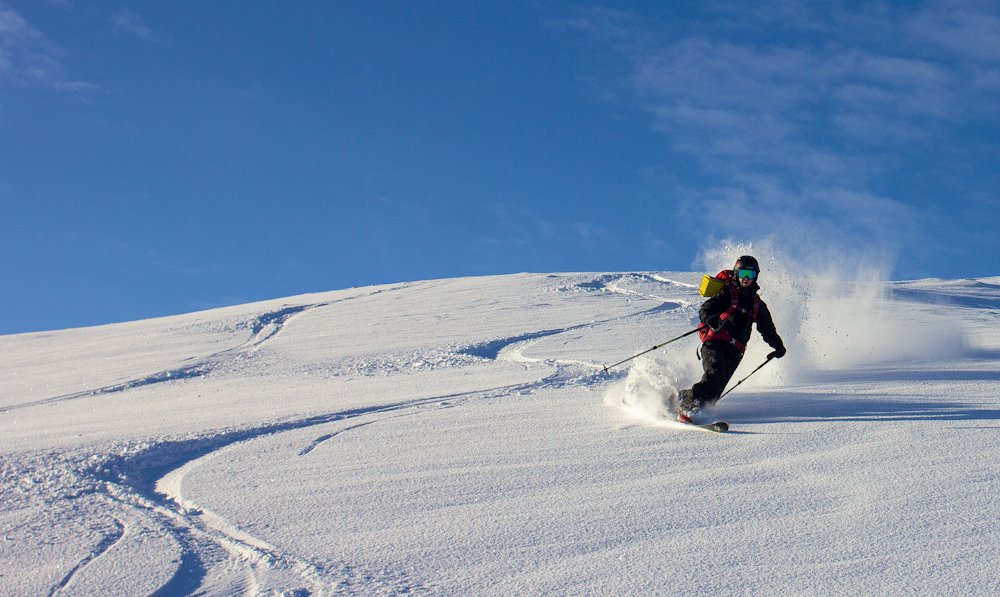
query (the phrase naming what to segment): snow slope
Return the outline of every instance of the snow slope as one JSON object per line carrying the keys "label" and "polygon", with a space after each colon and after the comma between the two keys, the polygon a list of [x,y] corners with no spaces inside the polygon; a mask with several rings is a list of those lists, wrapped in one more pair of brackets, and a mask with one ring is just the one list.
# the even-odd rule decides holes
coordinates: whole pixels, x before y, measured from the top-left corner
{"label": "snow slope", "polygon": [[[692,329],[700,302],[693,273],[519,275],[430,281],[344,290],[160,319],[51,333],[0,336],[0,594],[103,594],[618,594],[1000,594],[1000,279],[901,282],[831,294],[805,290],[787,279],[762,280],[763,293],[791,350],[722,401],[716,414],[733,425],[727,436],[670,428],[661,407],[665,395],[694,381],[699,372],[693,336],[605,374],[602,367]],[[762,361],[768,348],[756,337],[738,376]]]}

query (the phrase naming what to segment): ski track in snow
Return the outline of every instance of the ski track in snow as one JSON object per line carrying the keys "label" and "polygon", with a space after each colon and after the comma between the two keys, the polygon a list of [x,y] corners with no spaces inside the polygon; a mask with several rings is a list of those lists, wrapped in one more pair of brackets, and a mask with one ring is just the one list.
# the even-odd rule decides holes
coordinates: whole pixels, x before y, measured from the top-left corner
{"label": "ski track in snow", "polygon": [[11,406],[0,408],[0,413],[36,406],[122,392],[151,385],[206,376],[219,367],[256,351],[280,333],[289,319],[308,310],[328,305],[333,303],[321,303],[312,305],[300,305],[262,314],[247,324],[251,334],[250,338],[240,345],[212,354],[186,366],[162,371],[140,378],[118,384]]}
{"label": "ski track in snow", "polygon": [[0,407],[0,414],[24,408],[116,393],[157,384],[203,377],[231,363],[255,353],[280,334],[290,320],[308,311],[348,301],[374,296],[406,286],[374,290],[366,294],[320,303],[290,306],[260,314],[242,325],[250,334],[249,339],[234,347],[208,355],[191,364],[154,373],[144,377],[112,385],[6,407]]}
{"label": "ski track in snow", "polygon": [[67,573],[48,593],[49,597],[61,594],[68,586],[76,574],[90,563],[103,555],[122,540],[127,531],[126,527],[119,519],[113,518],[114,531],[105,536],[86,556],[70,569]]}
{"label": "ski track in snow", "polygon": [[[275,434],[348,422],[338,430],[321,434],[299,451],[299,457],[306,457],[317,447],[345,433],[376,424],[437,409],[457,407],[471,400],[486,400],[526,394],[545,388],[594,385],[603,367],[595,363],[528,358],[524,351],[541,340],[560,334],[607,325],[625,319],[648,316],[689,307],[687,303],[625,288],[622,282],[633,281],[656,284],[679,284],[663,278],[642,274],[603,275],[571,289],[586,292],[603,292],[659,301],[659,305],[621,317],[491,339],[456,349],[454,353],[479,359],[517,363],[527,367],[541,362],[552,371],[537,381],[352,409],[246,429],[224,431],[202,438],[161,442],[126,456],[108,457],[85,467],[84,473],[103,487],[118,511],[146,518],[148,523],[166,530],[180,551],[173,576],[154,595],[256,593],[266,584],[261,577],[282,574],[296,578],[301,586],[290,594],[315,594],[381,585],[394,593],[430,593],[416,580],[399,575],[361,570],[343,562],[319,562],[302,558],[245,533],[227,520],[183,496],[183,478],[227,449]],[[286,307],[261,314],[246,323],[251,338],[236,346],[204,357],[193,363],[114,385],[0,409],[0,414],[18,409],[116,393],[146,386],[205,376],[217,368],[256,351],[278,336],[290,319],[340,301]],[[127,526],[115,516],[115,527],[49,591],[49,596],[70,592],[74,576],[110,551],[127,533]],[[602,376],[600,383],[622,378],[624,371]]]}

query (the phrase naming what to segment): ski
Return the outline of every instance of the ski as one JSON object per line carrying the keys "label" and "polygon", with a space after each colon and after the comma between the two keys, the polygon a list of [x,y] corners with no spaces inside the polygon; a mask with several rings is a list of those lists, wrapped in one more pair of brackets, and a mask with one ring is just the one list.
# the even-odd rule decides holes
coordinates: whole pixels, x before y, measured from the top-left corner
{"label": "ski", "polygon": [[683,425],[694,427],[718,433],[725,433],[728,431],[729,427],[728,423],[724,421],[716,421],[708,424],[688,423],[680,423]]}
{"label": "ski", "polygon": [[698,423],[691,419],[690,415],[684,414],[677,408],[676,396],[673,396],[668,403],[668,411],[677,415],[676,423],[682,426],[702,429],[708,431],[720,433],[726,433],[729,429],[729,424],[725,421],[719,420],[709,423]]}
{"label": "ski", "polygon": [[683,422],[683,421],[674,420],[669,422],[671,427],[681,429],[685,428],[716,433],[726,433],[729,429],[728,423],[724,421],[717,421],[705,424]]}
{"label": "ski", "polygon": [[[729,431],[729,426],[728,422],[721,420],[717,420],[710,423],[700,423],[696,422],[686,415],[681,415],[677,406],[676,396],[672,396],[665,402],[666,412],[667,416],[663,417],[662,414],[656,417],[656,423],[664,427],[696,429],[716,433],[725,433]],[[626,397],[620,404],[627,409],[642,410],[631,404]]]}

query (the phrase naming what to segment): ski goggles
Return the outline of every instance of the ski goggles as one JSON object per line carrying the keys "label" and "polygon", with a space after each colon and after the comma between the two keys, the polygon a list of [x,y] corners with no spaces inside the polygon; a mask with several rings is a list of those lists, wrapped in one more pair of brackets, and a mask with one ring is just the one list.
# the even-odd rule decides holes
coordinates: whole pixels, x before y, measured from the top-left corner
{"label": "ski goggles", "polygon": [[758,275],[758,271],[751,269],[738,269],[736,273],[739,278],[744,279],[755,279]]}

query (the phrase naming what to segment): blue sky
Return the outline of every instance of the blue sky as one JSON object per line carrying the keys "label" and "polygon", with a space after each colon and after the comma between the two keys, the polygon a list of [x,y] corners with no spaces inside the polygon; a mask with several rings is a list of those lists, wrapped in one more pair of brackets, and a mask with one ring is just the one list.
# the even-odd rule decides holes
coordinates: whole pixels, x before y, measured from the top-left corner
{"label": "blue sky", "polygon": [[781,1],[576,4],[561,2],[101,2],[0,0],[0,334],[132,320],[303,293],[388,282],[525,271],[691,270],[707,247],[726,239],[767,242],[808,262],[829,255],[880,255],[891,278],[1000,276],[994,258],[1000,202],[1000,5],[996,2],[805,3]]}

